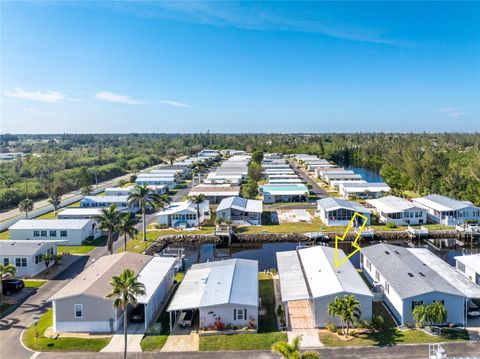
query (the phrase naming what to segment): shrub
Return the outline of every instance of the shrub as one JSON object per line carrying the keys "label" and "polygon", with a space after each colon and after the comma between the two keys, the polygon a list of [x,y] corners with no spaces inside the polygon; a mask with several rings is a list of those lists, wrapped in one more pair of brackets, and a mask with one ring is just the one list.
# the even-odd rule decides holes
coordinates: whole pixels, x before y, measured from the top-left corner
{"label": "shrub", "polygon": [[279,319],[282,326],[283,327],[287,326],[286,325],[285,311],[284,310],[283,305],[279,305],[277,308],[277,316]]}
{"label": "shrub", "polygon": [[386,224],[386,228],[397,228],[397,225],[393,223],[390,222]]}
{"label": "shrub", "polygon": [[367,320],[359,320],[356,324],[357,327],[363,329],[367,329],[371,327],[372,326],[370,322]]}
{"label": "shrub", "polygon": [[384,318],[378,315],[377,316],[373,316],[371,323],[372,328],[373,328],[376,330],[380,330],[383,328],[384,324]]}
{"label": "shrub", "polygon": [[311,351],[305,351],[307,352],[303,352],[301,358],[304,359],[320,359],[319,353]]}
{"label": "shrub", "polygon": [[329,332],[335,333],[339,330],[338,329],[335,323],[331,321],[327,321],[325,327]]}

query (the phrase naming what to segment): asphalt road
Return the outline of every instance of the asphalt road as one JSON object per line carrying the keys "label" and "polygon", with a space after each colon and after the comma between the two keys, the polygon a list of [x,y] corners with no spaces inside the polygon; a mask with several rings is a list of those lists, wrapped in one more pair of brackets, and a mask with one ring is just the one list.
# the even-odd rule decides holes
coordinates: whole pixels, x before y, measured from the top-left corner
{"label": "asphalt road", "polygon": [[[389,347],[376,347],[372,346],[366,347],[324,348],[317,350],[322,359],[428,359],[428,345],[401,345]],[[162,359],[180,359],[184,358],[197,359],[278,359],[279,355],[266,351],[241,351],[239,352],[204,352],[172,353],[132,353],[127,356],[131,359],[151,359],[155,358]],[[475,358],[480,356],[480,343],[469,343],[451,343],[443,346],[447,352],[449,358],[456,357],[465,357]],[[69,353],[68,357],[72,359],[92,359],[96,358],[109,359],[114,359],[121,358],[122,354],[94,353]],[[37,358],[48,359],[58,358],[58,354],[52,353],[43,353]]]}
{"label": "asphalt road", "polygon": [[329,196],[327,192],[318,185],[318,183],[313,180],[308,173],[307,173],[302,169],[296,166],[298,165],[292,161],[289,162],[294,171],[303,181],[312,185],[312,189],[311,192],[312,192],[320,199]]}

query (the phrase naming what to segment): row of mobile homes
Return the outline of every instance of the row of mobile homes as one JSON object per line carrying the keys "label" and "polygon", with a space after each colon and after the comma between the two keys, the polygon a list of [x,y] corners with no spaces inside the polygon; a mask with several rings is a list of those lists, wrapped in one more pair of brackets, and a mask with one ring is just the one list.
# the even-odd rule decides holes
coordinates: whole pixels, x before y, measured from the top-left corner
{"label": "row of mobile homes", "polygon": [[456,261],[456,269],[463,275],[467,278],[474,283],[480,286],[480,254],[474,254],[468,255],[458,256],[454,257]]}
{"label": "row of mobile homes", "polygon": [[211,214],[208,201],[204,201],[198,205],[190,201],[185,201],[183,202],[173,202],[169,204],[169,206],[156,214],[158,224],[175,228],[184,228],[197,227],[211,218]]}
{"label": "row of mobile homes", "polygon": [[314,173],[315,171],[315,177],[318,178],[323,179],[323,177],[326,173],[331,172],[341,172],[345,171],[345,169],[341,167],[334,166],[332,167],[319,167],[315,168]]}
{"label": "row of mobile homes", "polygon": [[261,225],[262,221],[263,205],[261,200],[246,199],[239,196],[232,196],[222,200],[216,210],[217,219],[224,220],[231,220],[233,224],[252,225]]}
{"label": "row of mobile homes", "polygon": [[377,198],[381,197],[386,193],[390,191],[391,189],[386,183],[382,182],[353,183],[345,182],[339,185],[339,192],[343,197],[347,199],[353,197],[365,199],[372,198]]}
{"label": "row of mobile homes", "polygon": [[354,171],[347,170],[346,171],[338,172],[333,171],[331,172],[327,172],[323,177],[323,178],[326,182],[330,184],[332,182],[330,181],[339,180],[347,181],[351,180],[354,181],[361,180],[362,176],[353,172]]}
{"label": "row of mobile homes", "polygon": [[[81,333],[112,333],[122,328],[124,318],[123,311],[114,307],[112,299],[106,297],[112,290],[109,284],[113,276],[118,276],[127,268],[132,270],[139,275],[139,281],[145,285],[146,294],[137,298],[137,305],[143,309],[144,315],[144,330],[156,319],[156,315],[166,299],[167,294],[174,283],[175,271],[174,266],[176,258],[156,257],[128,252],[124,252],[117,254],[101,257],[81,273],[69,282],[48,300],[52,302],[53,314],[53,329],[55,333],[66,333],[70,332]],[[127,309],[129,314],[133,308],[130,304]]]}
{"label": "row of mobile homes", "polygon": [[[327,309],[329,304],[337,297],[341,299],[346,295],[353,295],[360,303],[361,315],[360,320],[371,320],[373,295],[354,267],[348,259],[344,261],[338,270],[335,266],[335,248],[317,246],[308,248],[276,253],[280,283],[281,299],[284,304],[289,327],[297,327],[293,321],[297,320],[298,315],[297,308],[306,307],[310,309],[300,314],[309,314],[314,327],[325,327],[327,322],[331,321],[339,325],[339,318],[330,316]],[[338,250],[338,260],[342,262],[346,257],[344,251]],[[307,305],[301,306],[302,302]]]}
{"label": "row of mobile homes", "polygon": [[170,175],[156,174],[155,173],[145,174],[142,173],[136,178],[135,183],[137,185],[144,186],[159,185],[163,185],[167,186],[167,188],[171,189],[175,188],[177,184],[177,180],[175,176]]}
{"label": "row of mobile homes", "polygon": [[20,241],[25,240],[64,240],[66,245],[81,245],[84,241],[90,237],[96,238],[102,234],[96,227],[96,222],[92,219],[30,219],[28,220],[19,220],[9,228],[10,240]]}
{"label": "row of mobile homes", "polygon": [[466,324],[466,305],[469,298],[480,298],[480,288],[467,280],[446,263],[437,257],[427,249],[418,249],[406,248],[382,243],[361,249],[361,265],[364,274],[374,288],[374,292],[381,294],[383,300],[400,325],[415,324],[413,317],[413,309],[418,305],[424,304],[428,305],[438,301],[445,305],[448,315],[446,323],[459,323]]}
{"label": "row of mobile homes", "polygon": [[189,196],[193,196],[204,195],[205,199],[214,204],[218,204],[223,199],[233,196],[238,196],[240,193],[240,187],[228,184],[201,184],[192,188],[189,193]]}
{"label": "row of mobile homes", "polygon": [[380,221],[384,223],[392,223],[399,226],[410,225],[419,225],[427,223],[427,214],[426,210],[403,198],[392,196],[388,196],[380,198],[367,200],[367,207],[372,209],[379,217]]}
{"label": "row of mobile homes", "polygon": [[[368,218],[366,225],[370,225],[371,213],[367,208],[354,201],[350,201],[343,199],[331,197],[327,197],[317,201],[317,208],[316,215],[319,216],[323,223],[328,226],[347,226],[356,212]],[[364,223],[361,218],[355,217],[358,222],[354,224],[356,227]]]}
{"label": "row of mobile homes", "polygon": [[266,185],[260,186],[260,191],[263,197],[263,203],[270,204],[280,202],[306,202],[308,199],[309,191],[307,187],[303,184],[270,184]]}
{"label": "row of mobile homes", "polygon": [[170,325],[172,329],[176,322],[185,317],[185,313],[197,313],[193,321],[198,322],[201,330],[206,330],[215,325],[224,327],[247,328],[256,331],[258,327],[259,289],[258,278],[258,262],[254,260],[238,259],[231,259],[192,265],[177,289],[167,309],[170,314]]}
{"label": "row of mobile homes", "polygon": [[[57,255],[57,245],[65,241],[56,240],[4,240],[0,240],[0,263],[4,265],[10,264],[15,265],[16,269],[15,275],[18,277],[25,277],[29,278],[34,277],[46,270],[46,266],[43,260],[43,256],[47,254]],[[48,266],[53,266],[55,261],[51,261]]]}
{"label": "row of mobile homes", "polygon": [[462,201],[443,196],[436,194],[432,194],[424,197],[412,199],[413,203],[418,206],[427,210],[428,221],[445,225],[453,225],[462,224],[468,221],[471,222],[480,223],[480,207],[474,205],[469,201]]}

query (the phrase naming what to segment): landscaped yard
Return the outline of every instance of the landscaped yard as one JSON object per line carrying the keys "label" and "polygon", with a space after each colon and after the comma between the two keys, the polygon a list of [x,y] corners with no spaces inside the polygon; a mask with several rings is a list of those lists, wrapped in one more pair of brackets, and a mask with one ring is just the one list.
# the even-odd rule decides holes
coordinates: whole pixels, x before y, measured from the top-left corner
{"label": "landscaped yard", "polygon": [[24,280],[25,288],[38,288],[40,287],[47,282],[47,280],[25,279]]}
{"label": "landscaped yard", "polygon": [[441,335],[433,336],[419,329],[399,330],[392,318],[381,302],[373,302],[373,308],[374,315],[381,315],[384,319],[384,327],[381,331],[374,333],[360,333],[355,335],[350,339],[345,340],[341,338],[336,334],[324,332],[320,333],[320,340],[326,346],[335,347],[372,345],[381,346],[397,344],[412,344],[431,343],[464,340],[468,340],[469,338],[467,331],[462,329],[446,329]]}
{"label": "landscaped yard", "polygon": [[95,339],[62,337],[49,339],[51,338],[45,338],[44,333],[47,328],[52,326],[52,311],[50,308],[40,319],[38,325],[38,331],[39,335],[37,340],[36,335],[35,327],[33,324],[23,333],[22,340],[27,347],[36,351],[87,351],[98,352],[108,344],[111,338],[110,337],[106,337]]}
{"label": "landscaped yard", "polygon": [[200,351],[221,351],[244,350],[269,350],[274,343],[280,340],[287,340],[287,333],[278,331],[277,322],[275,311],[273,281],[270,275],[259,273],[259,289],[262,300],[262,304],[266,309],[266,316],[259,316],[259,330],[257,334],[244,334],[224,335],[206,336],[200,337]]}
{"label": "landscaped yard", "polygon": [[86,254],[93,250],[94,248],[107,245],[106,244],[107,237],[103,236],[98,237],[98,238],[88,241],[83,245],[75,246],[69,245],[71,246],[58,246],[57,249],[58,253],[63,254],[63,253],[78,254]]}

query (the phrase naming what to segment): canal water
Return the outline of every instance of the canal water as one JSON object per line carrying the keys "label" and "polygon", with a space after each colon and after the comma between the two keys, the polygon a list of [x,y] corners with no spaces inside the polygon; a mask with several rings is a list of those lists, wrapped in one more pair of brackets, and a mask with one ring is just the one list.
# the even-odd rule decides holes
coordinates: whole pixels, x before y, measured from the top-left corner
{"label": "canal water", "polygon": [[[278,242],[276,243],[238,243],[234,244],[230,247],[224,245],[206,244],[197,246],[187,245],[170,246],[170,248],[176,248],[181,247],[185,248],[185,263],[186,269],[195,263],[202,263],[210,261],[234,258],[253,259],[259,261],[259,270],[263,271],[272,268],[277,268],[276,257],[276,252],[295,250],[299,244],[298,242]],[[428,246],[431,251],[451,265],[455,265],[454,257],[462,254],[479,253],[480,249],[478,247],[462,249],[436,250],[432,247]],[[350,259],[353,265],[359,269],[360,256],[357,251]],[[347,254],[352,252],[353,248],[350,243],[343,243],[339,246]],[[407,246],[406,242],[400,240],[394,243],[403,246]],[[361,246],[368,246],[369,242],[363,242]],[[331,242],[330,246],[334,245]]]}
{"label": "canal water", "polygon": [[362,177],[362,179],[368,182],[382,182],[384,181],[382,177],[379,172],[379,171],[372,170],[359,167],[348,167],[347,169],[352,171],[357,174],[360,174]]}

